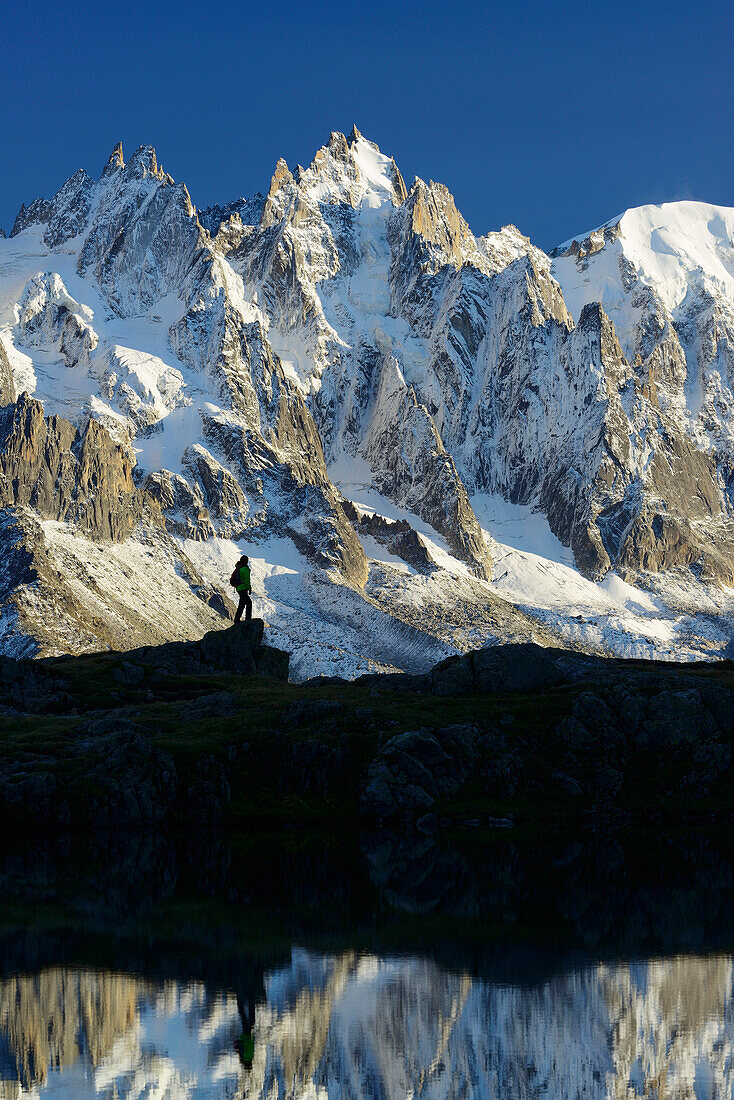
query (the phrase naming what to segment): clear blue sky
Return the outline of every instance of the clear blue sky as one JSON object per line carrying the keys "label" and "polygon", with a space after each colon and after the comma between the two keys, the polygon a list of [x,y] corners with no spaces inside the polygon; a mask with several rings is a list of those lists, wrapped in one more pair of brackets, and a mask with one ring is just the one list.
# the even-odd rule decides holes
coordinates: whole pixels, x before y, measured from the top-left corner
{"label": "clear blue sky", "polygon": [[732,42],[734,38],[734,6],[729,2],[536,2],[488,2],[276,0],[251,3],[198,0],[5,0],[0,7],[2,39],[0,138],[0,225],[8,232],[21,201],[52,193],[79,166],[97,177],[115,141],[122,139],[127,157],[144,141],[155,145],[164,168],[187,185],[198,207],[267,189],[276,159],[307,163],[332,130],[348,131],[353,123],[397,160],[409,186],[415,174],[447,183],[475,233],[513,222],[544,248],[599,224],[629,206],[689,197],[734,206]]}

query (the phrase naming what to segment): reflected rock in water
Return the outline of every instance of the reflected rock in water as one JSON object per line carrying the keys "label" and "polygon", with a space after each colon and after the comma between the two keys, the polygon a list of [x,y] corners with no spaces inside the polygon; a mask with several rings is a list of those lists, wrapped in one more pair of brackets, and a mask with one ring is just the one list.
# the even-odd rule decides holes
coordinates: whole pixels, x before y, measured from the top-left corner
{"label": "reflected rock in water", "polygon": [[661,1097],[683,1100],[732,1095],[734,1084],[734,1011],[732,1007],[732,961],[728,958],[681,958],[596,967],[557,976],[540,986],[523,988],[486,984],[461,974],[452,974],[423,959],[381,959],[350,954],[328,959],[295,953],[291,967],[268,978],[266,1003],[257,1013],[255,1060],[243,1094],[247,1098],[308,1100],[317,1097],[453,1100],[460,1097],[505,1100],[602,1098]]}
{"label": "reflected rock in water", "polygon": [[19,975],[0,981],[0,1100],[72,1098],[76,1100],[115,1100],[155,1096],[157,1100],[226,1100],[242,1094],[244,1072],[237,1053],[237,1041],[243,1030],[235,994],[210,994],[203,984],[170,982],[152,984],[124,975],[52,968],[34,976]]}
{"label": "reflected rock in water", "polygon": [[51,969],[34,976],[18,975],[0,981],[0,1079],[17,1083],[25,1089],[45,1081],[50,1069],[70,1066],[85,1057],[95,1066],[111,1048],[117,1037],[128,1032],[136,1020],[140,990],[138,981],[123,975]]}

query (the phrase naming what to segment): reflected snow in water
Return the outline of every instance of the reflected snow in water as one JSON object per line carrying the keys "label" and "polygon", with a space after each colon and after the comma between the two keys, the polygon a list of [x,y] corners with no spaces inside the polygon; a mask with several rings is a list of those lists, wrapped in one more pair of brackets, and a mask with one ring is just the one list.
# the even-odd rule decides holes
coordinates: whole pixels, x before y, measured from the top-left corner
{"label": "reflected snow in water", "polygon": [[261,999],[249,1003],[234,989],[213,989],[200,982],[146,980],[131,975],[59,968],[5,977],[0,983],[0,1097],[180,1100],[191,1098],[378,1098],[388,1100],[477,1097],[501,1100],[651,1097],[702,1100],[734,1096],[734,974],[731,956],[677,957],[598,964],[558,974],[534,985],[495,984],[445,969],[430,959],[345,953],[325,955],[293,949],[290,964],[263,974]]}

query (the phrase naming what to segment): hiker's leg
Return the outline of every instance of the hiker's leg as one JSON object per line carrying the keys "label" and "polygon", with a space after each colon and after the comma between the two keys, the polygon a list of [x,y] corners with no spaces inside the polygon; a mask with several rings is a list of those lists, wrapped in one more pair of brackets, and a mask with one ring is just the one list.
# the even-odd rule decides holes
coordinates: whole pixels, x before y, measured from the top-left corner
{"label": "hiker's leg", "polygon": [[242,613],[245,607],[245,600],[248,599],[247,593],[241,592],[238,607],[235,615],[234,622],[237,623],[241,620]]}
{"label": "hiker's leg", "polygon": [[251,620],[252,616],[252,601],[249,594],[245,594],[245,604],[246,612],[245,617],[246,621]]}

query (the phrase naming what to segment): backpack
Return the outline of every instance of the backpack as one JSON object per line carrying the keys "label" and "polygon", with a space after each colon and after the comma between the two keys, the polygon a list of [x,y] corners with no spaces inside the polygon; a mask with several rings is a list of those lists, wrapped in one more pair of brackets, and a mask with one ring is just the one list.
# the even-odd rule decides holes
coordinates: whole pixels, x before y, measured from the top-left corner
{"label": "backpack", "polygon": [[229,585],[236,589],[239,583],[239,565],[237,565],[234,570],[229,580]]}

